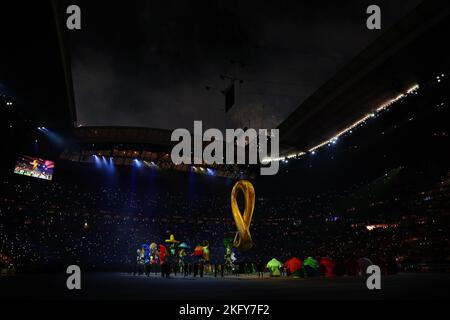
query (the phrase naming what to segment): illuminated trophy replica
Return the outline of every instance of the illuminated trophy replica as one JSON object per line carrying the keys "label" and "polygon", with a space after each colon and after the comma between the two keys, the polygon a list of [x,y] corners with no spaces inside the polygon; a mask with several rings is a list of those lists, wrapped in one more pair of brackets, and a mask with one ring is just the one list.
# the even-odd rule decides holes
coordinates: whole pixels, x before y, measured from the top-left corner
{"label": "illuminated trophy replica", "polygon": [[[246,251],[252,248],[253,244],[250,232],[250,226],[253,214],[255,203],[255,193],[253,185],[249,181],[245,180],[237,181],[232,190],[231,197],[231,208],[234,220],[237,228],[237,232],[233,241],[233,246],[236,250],[241,251]],[[239,209],[236,198],[239,191],[243,192],[245,201],[245,205],[244,214],[242,215]]]}

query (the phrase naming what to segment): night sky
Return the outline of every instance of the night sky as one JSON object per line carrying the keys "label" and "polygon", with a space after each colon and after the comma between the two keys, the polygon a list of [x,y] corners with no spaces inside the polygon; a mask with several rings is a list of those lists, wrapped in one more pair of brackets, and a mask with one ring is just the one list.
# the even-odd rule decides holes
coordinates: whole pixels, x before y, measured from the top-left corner
{"label": "night sky", "polygon": [[[382,31],[369,31],[366,27],[366,9],[373,1],[328,1],[299,1],[291,2],[269,1],[178,1],[130,1],[117,3],[109,1],[76,1],[82,11],[82,30],[68,32],[78,123],[83,126],[102,125],[140,126],[171,129],[181,127],[192,128],[194,120],[203,120],[204,127],[229,128],[243,127],[272,128],[277,126],[311,94],[358,53],[418,4],[420,0],[398,1],[376,1],[382,10]],[[237,85],[236,105],[226,115],[222,91],[230,84],[230,80],[221,80],[220,75],[234,76],[245,81]]]}

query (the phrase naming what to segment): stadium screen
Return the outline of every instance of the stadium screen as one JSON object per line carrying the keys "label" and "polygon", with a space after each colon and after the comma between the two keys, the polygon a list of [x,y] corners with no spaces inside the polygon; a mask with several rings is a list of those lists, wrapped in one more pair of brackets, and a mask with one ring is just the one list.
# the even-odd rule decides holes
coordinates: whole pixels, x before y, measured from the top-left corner
{"label": "stadium screen", "polygon": [[54,167],[54,162],[40,159],[28,156],[21,155],[19,156],[15,166],[14,173],[21,175],[28,176],[36,178],[48,180],[52,180],[53,171]]}

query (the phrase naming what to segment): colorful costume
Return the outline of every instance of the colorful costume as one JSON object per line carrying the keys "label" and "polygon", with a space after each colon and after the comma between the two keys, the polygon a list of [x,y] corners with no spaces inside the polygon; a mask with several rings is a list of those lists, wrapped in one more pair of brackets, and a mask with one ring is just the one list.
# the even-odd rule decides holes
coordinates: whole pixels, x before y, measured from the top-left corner
{"label": "colorful costume", "polygon": [[292,257],[292,258],[285,262],[284,265],[286,267],[287,275],[296,277],[300,276],[300,271],[302,267],[302,260],[298,258],[294,257]]}
{"label": "colorful costume", "polygon": [[283,264],[279,261],[277,259],[273,258],[272,260],[268,262],[266,266],[270,271],[271,276],[274,277],[279,277],[281,274],[281,269],[283,266]]}
{"label": "colorful costume", "polygon": [[159,260],[160,264],[163,264],[165,262],[166,258],[166,247],[163,245],[159,245]]}
{"label": "colorful costume", "polygon": [[308,257],[308,258],[304,260],[303,265],[304,275],[305,277],[309,277],[318,276],[319,274],[318,270],[319,268],[319,264],[317,260],[312,257]]}
{"label": "colorful costume", "polygon": [[321,259],[320,259],[319,263],[323,270],[323,275],[326,277],[333,277],[334,275],[334,269],[335,263],[329,258],[323,258]]}
{"label": "colorful costume", "polygon": [[153,265],[157,265],[158,263],[159,258],[158,245],[155,243],[151,243],[149,249],[150,247],[150,264]]}
{"label": "colorful costume", "polygon": [[170,244],[169,249],[169,251],[170,255],[175,256],[176,252],[176,245],[177,243],[178,245],[179,241],[175,240],[175,238],[173,234],[171,234],[169,239],[166,239],[165,242],[169,244]]}

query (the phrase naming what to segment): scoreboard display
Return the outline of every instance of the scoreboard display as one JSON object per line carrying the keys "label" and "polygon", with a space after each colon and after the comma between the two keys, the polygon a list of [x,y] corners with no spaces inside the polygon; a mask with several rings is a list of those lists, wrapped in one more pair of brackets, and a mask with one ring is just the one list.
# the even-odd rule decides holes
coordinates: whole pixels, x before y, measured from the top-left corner
{"label": "scoreboard display", "polygon": [[43,160],[38,158],[22,155],[21,154],[18,158],[15,166],[14,173],[21,175],[47,180],[52,180],[53,173],[54,167],[54,162],[47,160]]}

